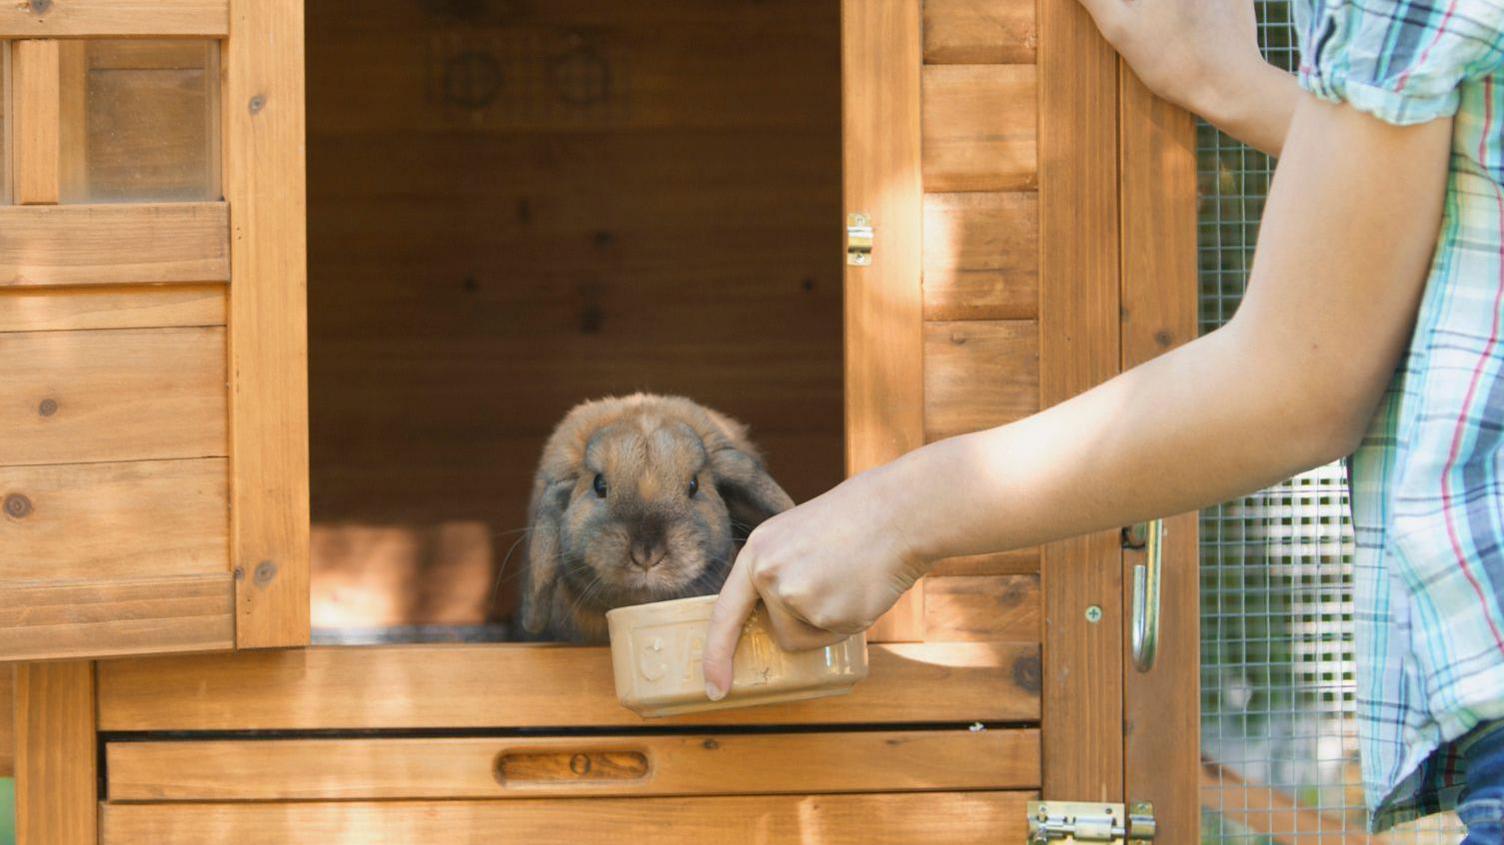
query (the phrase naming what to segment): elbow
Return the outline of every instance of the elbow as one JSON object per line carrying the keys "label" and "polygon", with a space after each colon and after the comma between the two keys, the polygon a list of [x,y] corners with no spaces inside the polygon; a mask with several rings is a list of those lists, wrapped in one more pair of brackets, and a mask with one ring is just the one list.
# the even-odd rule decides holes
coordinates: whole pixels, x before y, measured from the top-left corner
{"label": "elbow", "polygon": [[1292,462],[1307,468],[1324,465],[1348,457],[1356,451],[1366,436],[1384,388],[1368,389],[1365,385],[1343,381],[1336,385],[1330,380],[1320,380],[1305,391],[1294,413],[1301,421],[1297,426],[1300,455],[1292,457]]}

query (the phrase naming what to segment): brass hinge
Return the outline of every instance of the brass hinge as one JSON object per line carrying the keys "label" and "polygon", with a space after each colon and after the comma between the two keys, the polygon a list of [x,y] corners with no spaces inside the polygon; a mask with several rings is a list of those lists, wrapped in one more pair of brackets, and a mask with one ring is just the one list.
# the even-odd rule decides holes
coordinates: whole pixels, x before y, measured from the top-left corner
{"label": "brass hinge", "polygon": [[1153,840],[1156,830],[1152,804],[1145,802],[1134,803],[1126,812],[1123,804],[1050,801],[1034,801],[1027,804],[1030,843],[1062,842],[1067,843],[1087,842],[1118,843]]}
{"label": "brass hinge", "polygon": [[855,266],[867,266],[871,264],[874,238],[874,231],[869,218],[866,214],[859,212],[848,214],[846,245],[847,264]]}

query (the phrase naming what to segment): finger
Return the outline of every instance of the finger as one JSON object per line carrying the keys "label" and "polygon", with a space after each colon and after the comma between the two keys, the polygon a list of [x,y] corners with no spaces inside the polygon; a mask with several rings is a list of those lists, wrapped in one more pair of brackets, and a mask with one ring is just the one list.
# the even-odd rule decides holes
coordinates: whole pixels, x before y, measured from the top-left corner
{"label": "finger", "polygon": [[775,640],[781,648],[787,651],[805,651],[821,648],[838,643],[846,639],[849,635],[823,629],[809,623],[796,613],[775,599],[769,600],[765,598],[770,622]]}
{"label": "finger", "polygon": [[707,697],[713,701],[718,701],[730,691],[733,677],[732,661],[743,626],[755,607],[759,597],[749,575],[751,560],[744,552],[736,560],[711,614],[702,661]]}

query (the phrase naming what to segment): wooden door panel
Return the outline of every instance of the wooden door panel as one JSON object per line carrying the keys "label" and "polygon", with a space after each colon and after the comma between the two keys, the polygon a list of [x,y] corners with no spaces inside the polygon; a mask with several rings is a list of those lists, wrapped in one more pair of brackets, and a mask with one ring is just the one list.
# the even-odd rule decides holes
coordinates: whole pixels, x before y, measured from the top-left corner
{"label": "wooden door panel", "polygon": [[699,795],[795,794],[927,790],[1035,789],[1039,778],[1038,736],[1035,730],[958,731],[890,731],[748,735],[716,733],[658,736],[403,739],[395,738],[117,742],[106,744],[109,802],[386,800]]}
{"label": "wooden door panel", "polygon": [[107,804],[100,809],[100,842],[104,845],[181,845],[229,841],[239,845],[288,845],[296,843],[360,843],[364,845],[457,845],[505,842],[570,845],[588,839],[667,845],[717,843],[819,842],[823,845],[960,845],[1024,841],[1027,835],[1024,804],[1034,796],[1031,792],[942,792],[899,794],[685,798],[535,799],[508,801],[185,804]]}

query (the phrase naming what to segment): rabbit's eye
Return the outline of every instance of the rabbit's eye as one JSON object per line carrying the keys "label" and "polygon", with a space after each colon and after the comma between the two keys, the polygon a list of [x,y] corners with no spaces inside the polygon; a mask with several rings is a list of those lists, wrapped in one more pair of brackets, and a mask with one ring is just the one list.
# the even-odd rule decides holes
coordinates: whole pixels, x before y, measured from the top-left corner
{"label": "rabbit's eye", "polygon": [[688,496],[693,497],[699,492],[699,483],[697,477],[692,477],[688,486]]}
{"label": "rabbit's eye", "polygon": [[594,493],[599,498],[606,498],[608,490],[606,482],[602,474],[597,474],[594,479],[593,486]]}

